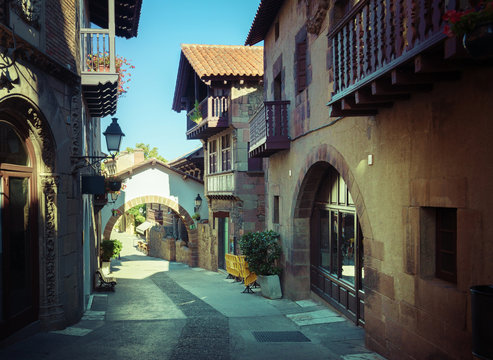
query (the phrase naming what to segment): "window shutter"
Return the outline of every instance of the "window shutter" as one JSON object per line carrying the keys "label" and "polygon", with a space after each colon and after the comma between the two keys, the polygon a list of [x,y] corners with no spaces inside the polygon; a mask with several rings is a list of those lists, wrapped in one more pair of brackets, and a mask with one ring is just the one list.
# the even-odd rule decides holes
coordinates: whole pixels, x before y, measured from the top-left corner
{"label": "window shutter", "polygon": [[306,39],[301,42],[296,44],[297,68],[296,85],[297,83],[297,92],[303,91],[306,87],[307,80],[306,76],[307,70],[306,72],[307,65],[306,58],[307,44]]}

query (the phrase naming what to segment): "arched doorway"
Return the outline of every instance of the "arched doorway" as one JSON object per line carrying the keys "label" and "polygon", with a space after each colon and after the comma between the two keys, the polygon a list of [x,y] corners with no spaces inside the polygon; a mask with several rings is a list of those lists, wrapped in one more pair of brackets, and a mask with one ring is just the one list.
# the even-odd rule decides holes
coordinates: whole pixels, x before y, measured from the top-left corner
{"label": "arched doorway", "polygon": [[[296,236],[292,252],[309,250],[309,255],[305,266],[299,265],[301,274],[309,274],[309,278],[298,275],[291,278],[294,286],[308,292],[312,291],[320,296],[358,324],[364,324],[364,239],[372,239],[372,231],[362,195],[352,172],[343,156],[332,145],[322,144],[312,148],[307,155],[300,171],[294,195],[293,220],[293,232]],[[294,263],[294,259],[286,259],[287,262]]]}
{"label": "arched doorway", "polygon": [[0,339],[32,322],[38,318],[39,304],[39,279],[37,230],[36,169],[33,148],[26,132],[14,126],[13,123],[0,118],[0,296]]}
{"label": "arched doorway", "polygon": [[310,220],[310,286],[313,291],[333,305],[355,322],[364,324],[364,291],[363,287],[364,275],[364,260],[363,237],[355,205],[350,192],[344,180],[334,167],[326,163],[320,163],[315,166],[320,168],[321,177],[319,185],[316,191],[312,214]]}

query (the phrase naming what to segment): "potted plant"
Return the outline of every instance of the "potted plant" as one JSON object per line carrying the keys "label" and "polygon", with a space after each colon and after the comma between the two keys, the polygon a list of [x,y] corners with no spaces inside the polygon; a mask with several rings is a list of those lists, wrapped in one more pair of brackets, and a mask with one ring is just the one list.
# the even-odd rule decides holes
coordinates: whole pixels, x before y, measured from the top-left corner
{"label": "potted plant", "polygon": [[119,257],[120,253],[122,249],[122,244],[119,240],[114,239],[110,240],[103,240],[101,243],[101,263],[102,261],[101,267],[105,273],[109,273],[110,267],[110,263],[111,259]]}
{"label": "potted plant", "polygon": [[105,184],[106,192],[110,193],[113,192],[119,192],[122,184],[120,179],[115,178],[109,178],[105,179]]}
{"label": "potted plant", "polygon": [[477,1],[469,0],[473,7],[464,11],[450,10],[445,13],[443,18],[447,23],[444,28],[444,32],[450,37],[455,36],[462,39],[464,48],[469,52],[471,56],[478,58],[484,58],[493,56],[493,0]]}
{"label": "potted plant", "polygon": [[[115,69],[118,74],[118,96],[122,96],[127,92],[129,88],[128,83],[131,79],[131,74],[129,70],[136,68],[125,58],[117,55],[115,58]],[[87,67],[87,71],[92,72],[110,72],[110,57],[108,53],[98,53],[96,54],[89,54],[86,61]]]}
{"label": "potted plant", "polygon": [[190,116],[190,120],[191,120],[197,124],[199,124],[202,120],[202,115],[200,109],[200,105],[197,99],[196,101],[195,99],[194,108]]}
{"label": "potted plant", "polygon": [[198,221],[200,220],[200,215],[199,213],[195,213],[192,217],[193,220]]}
{"label": "potted plant", "polygon": [[263,296],[272,299],[278,299],[282,297],[279,276],[281,272],[281,268],[279,265],[279,261],[282,252],[279,243],[279,234],[271,230],[267,231],[250,233],[243,235],[239,242],[241,251],[245,258],[248,264],[249,270],[256,274],[261,288],[261,292]]}

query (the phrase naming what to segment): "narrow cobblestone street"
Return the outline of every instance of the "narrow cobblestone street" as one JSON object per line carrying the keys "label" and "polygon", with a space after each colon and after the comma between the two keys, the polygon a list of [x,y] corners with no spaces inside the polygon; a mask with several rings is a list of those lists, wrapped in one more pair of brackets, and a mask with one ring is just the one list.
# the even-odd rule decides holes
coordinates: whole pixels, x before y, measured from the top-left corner
{"label": "narrow cobblestone street", "polygon": [[0,350],[0,359],[73,359],[273,359],[382,359],[364,348],[364,330],[355,326],[331,310],[310,300],[295,302],[287,300],[269,300],[262,297],[256,289],[254,294],[242,294],[243,285],[227,279],[226,275],[146,256],[134,249],[136,239],[129,235],[112,233],[124,243],[121,259],[112,262],[112,275],[119,279],[115,292],[98,292],[93,295],[83,319],[77,324],[64,330],[37,334]]}

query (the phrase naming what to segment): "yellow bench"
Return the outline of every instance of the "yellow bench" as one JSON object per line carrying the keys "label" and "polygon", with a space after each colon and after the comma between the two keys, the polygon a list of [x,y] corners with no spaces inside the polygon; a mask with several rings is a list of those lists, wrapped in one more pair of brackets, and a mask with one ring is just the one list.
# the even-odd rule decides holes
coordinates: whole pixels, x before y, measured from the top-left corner
{"label": "yellow bench", "polygon": [[243,280],[244,286],[245,284],[245,289],[242,293],[254,293],[251,289],[251,287],[256,285],[257,275],[253,272],[249,271],[248,264],[245,259],[245,256],[242,255],[237,257],[238,259],[240,270],[240,276]]}
{"label": "yellow bench", "polygon": [[238,267],[236,263],[238,262],[237,257],[236,255],[230,254],[225,254],[225,260],[226,270],[228,274],[228,278],[232,278],[235,279],[240,277],[240,275]]}
{"label": "yellow bench", "polygon": [[245,256],[241,255],[239,256],[231,254],[226,254],[225,257],[226,270],[228,274],[228,278],[241,279],[245,286],[245,290],[242,292],[252,293],[251,287],[256,285],[256,281],[257,277],[255,273],[250,271],[248,267],[248,264],[245,260]]}

